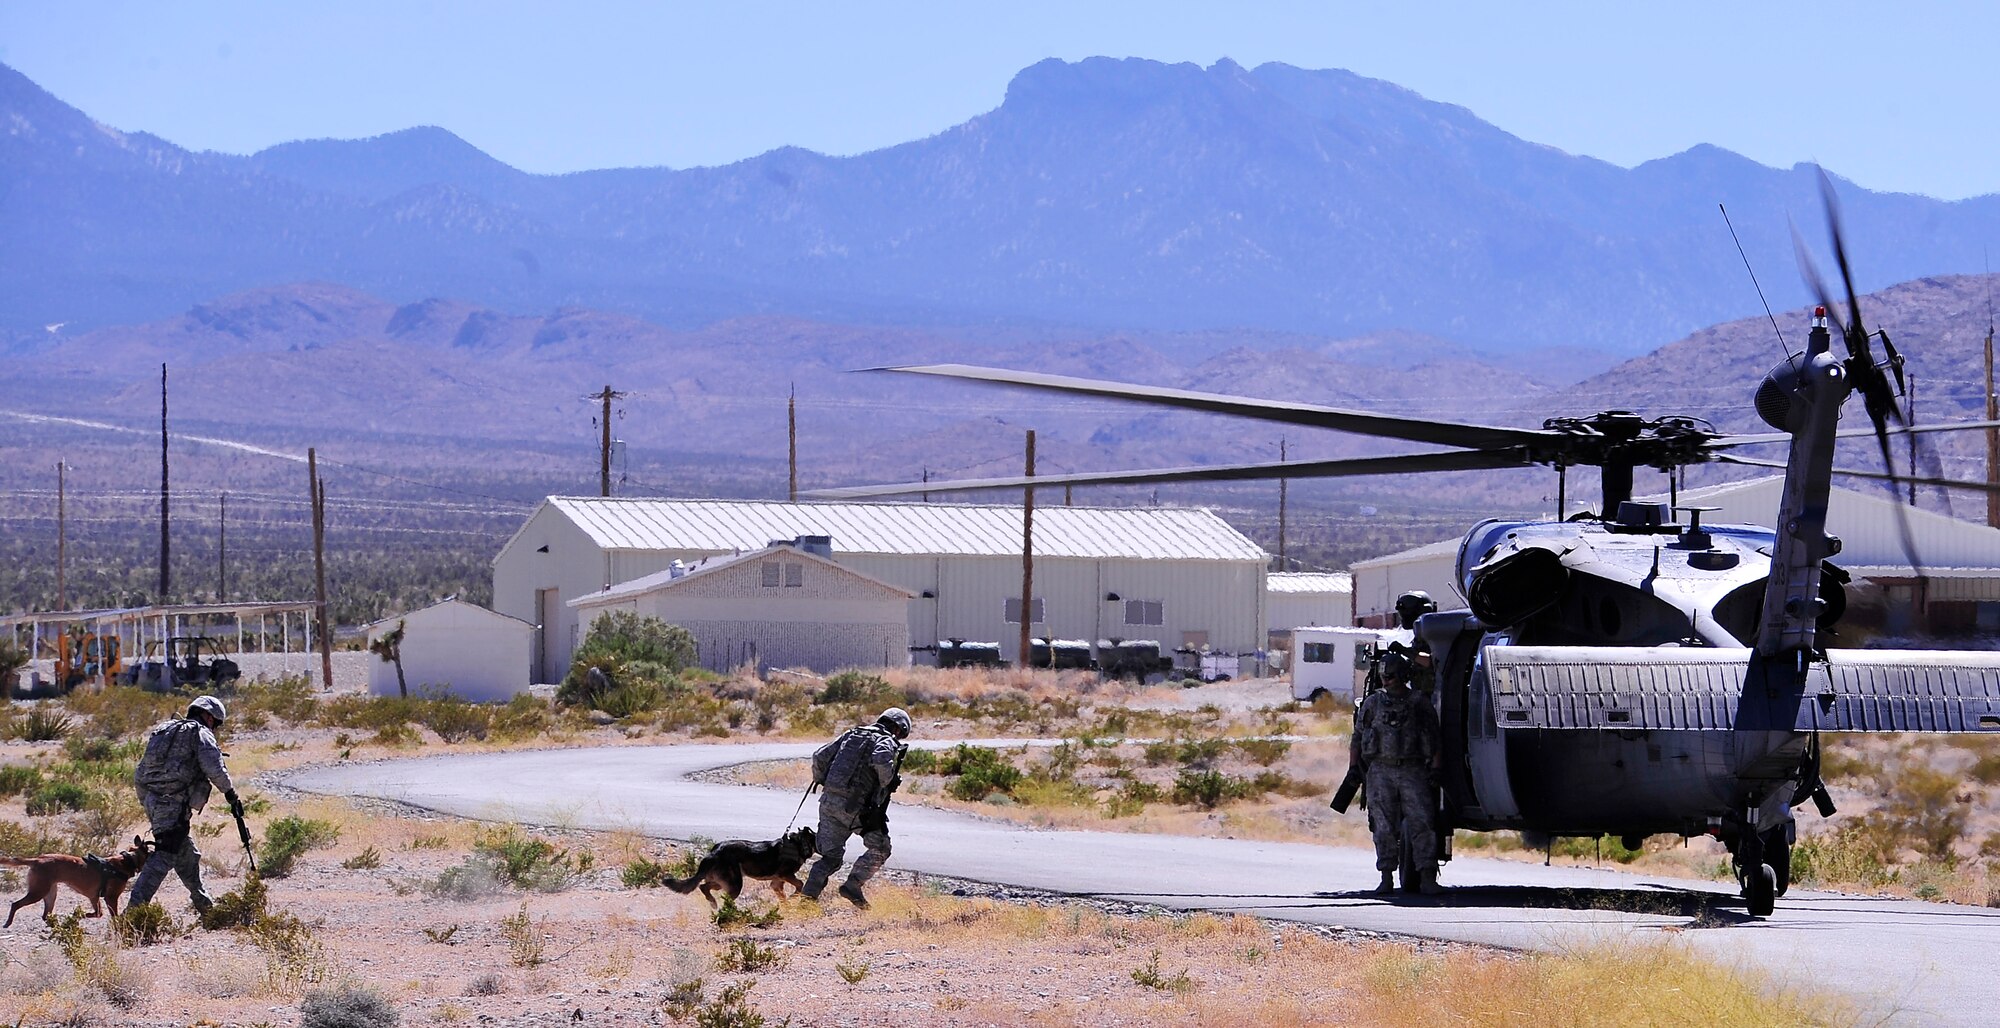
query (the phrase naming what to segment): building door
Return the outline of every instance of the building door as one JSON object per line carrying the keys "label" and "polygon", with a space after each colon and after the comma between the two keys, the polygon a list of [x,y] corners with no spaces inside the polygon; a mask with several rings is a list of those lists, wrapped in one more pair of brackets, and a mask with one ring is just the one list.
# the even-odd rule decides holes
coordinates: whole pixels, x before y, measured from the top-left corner
{"label": "building door", "polygon": [[536,590],[537,629],[535,635],[535,651],[534,658],[536,674],[535,683],[546,683],[559,680],[552,672],[551,665],[553,661],[552,642],[556,638],[553,634],[562,607],[558,588]]}

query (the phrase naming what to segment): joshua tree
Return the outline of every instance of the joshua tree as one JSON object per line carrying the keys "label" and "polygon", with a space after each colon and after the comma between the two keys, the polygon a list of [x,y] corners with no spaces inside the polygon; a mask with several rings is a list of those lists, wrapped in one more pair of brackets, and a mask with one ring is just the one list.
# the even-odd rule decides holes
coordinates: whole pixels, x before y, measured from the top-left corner
{"label": "joshua tree", "polygon": [[396,628],[383,634],[368,644],[369,651],[381,659],[393,664],[396,671],[400,697],[407,698],[408,694],[401,657],[400,647],[405,635],[406,621],[399,620]]}

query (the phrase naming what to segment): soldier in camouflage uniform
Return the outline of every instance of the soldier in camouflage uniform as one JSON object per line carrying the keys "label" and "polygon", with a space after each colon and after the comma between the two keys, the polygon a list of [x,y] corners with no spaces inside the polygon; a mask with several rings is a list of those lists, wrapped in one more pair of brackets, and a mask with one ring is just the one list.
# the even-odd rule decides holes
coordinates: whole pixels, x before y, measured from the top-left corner
{"label": "soldier in camouflage uniform", "polygon": [[911,721],[906,711],[892,707],[882,713],[874,724],[850,730],[814,753],[814,781],[822,790],[816,836],[819,856],[810,872],[802,896],[817,900],[834,872],[843,864],[846,842],[858,831],[866,848],[837,892],[862,910],[869,906],[861,887],[886,861],[892,852],[886,813],[890,796],[900,783],[899,767],[907,748],[902,742],[911,732]]}
{"label": "soldier in camouflage uniform", "polygon": [[205,912],[214,903],[203,887],[200,875],[200,854],[191,837],[191,817],[208,802],[212,786],[221,790],[234,816],[240,820],[244,809],[225,766],[224,757],[213,732],[227,716],[220,699],[203,695],[190,703],[186,717],[162,723],[153,730],[134,776],[138,797],[150,822],[156,846],[134,881],[128,903],[133,906],[151,901],[169,869],[176,871],[197,910]]}
{"label": "soldier in camouflage uniform", "polygon": [[1436,883],[1435,780],[1439,758],[1439,727],[1436,714],[1425,698],[1410,689],[1411,660],[1398,652],[1383,654],[1379,673],[1384,687],[1368,695],[1356,713],[1351,758],[1365,769],[1367,805],[1381,879],[1376,891],[1384,895],[1395,891],[1394,872],[1403,867],[1403,890],[1434,894],[1443,891]]}

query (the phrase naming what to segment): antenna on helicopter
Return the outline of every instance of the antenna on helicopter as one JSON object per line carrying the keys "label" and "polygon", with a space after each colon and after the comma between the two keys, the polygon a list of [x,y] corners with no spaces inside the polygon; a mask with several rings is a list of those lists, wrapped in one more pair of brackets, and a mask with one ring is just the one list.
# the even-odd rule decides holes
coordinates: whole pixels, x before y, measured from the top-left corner
{"label": "antenna on helicopter", "polygon": [[1781,347],[1781,356],[1789,357],[1791,352],[1751,265],[1744,249],[1723,204],[1717,203],[1723,218],[1760,300],[1766,310],[1768,319],[1776,334]]}

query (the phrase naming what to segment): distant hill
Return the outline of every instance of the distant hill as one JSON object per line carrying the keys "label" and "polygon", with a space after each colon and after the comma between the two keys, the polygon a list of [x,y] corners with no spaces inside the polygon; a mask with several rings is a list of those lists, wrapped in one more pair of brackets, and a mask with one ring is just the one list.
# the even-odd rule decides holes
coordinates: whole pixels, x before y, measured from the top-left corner
{"label": "distant hill", "polygon": [[[1628,170],[1519,139],[1464,110],[1344,71],[1099,59],[1042,62],[1019,73],[999,108],[927,138],[844,159],[788,147],[719,168],[623,169],[537,177],[503,165],[441,128],[417,128],[364,140],[292,142],[247,156],[189,152],[159,138],[106,128],[0,65],[0,268],[0,325],[18,350],[45,345],[44,325],[78,328],[153,320],[234,291],[301,281],[337,282],[397,305],[445,295],[513,316],[581,306],[681,328],[762,315],[943,330],[1077,326],[1092,331],[1295,333],[1331,339],[1403,330],[1462,342],[1486,353],[1555,346],[1632,355],[1757,307],[1714,205],[1727,202],[1763,279],[1781,306],[1799,301],[1787,218],[1822,238],[1814,173],[1773,169],[1705,145]],[[1982,248],[2000,233],[2000,196],[1949,203],[1840,185],[1864,287],[1980,267]]]}

